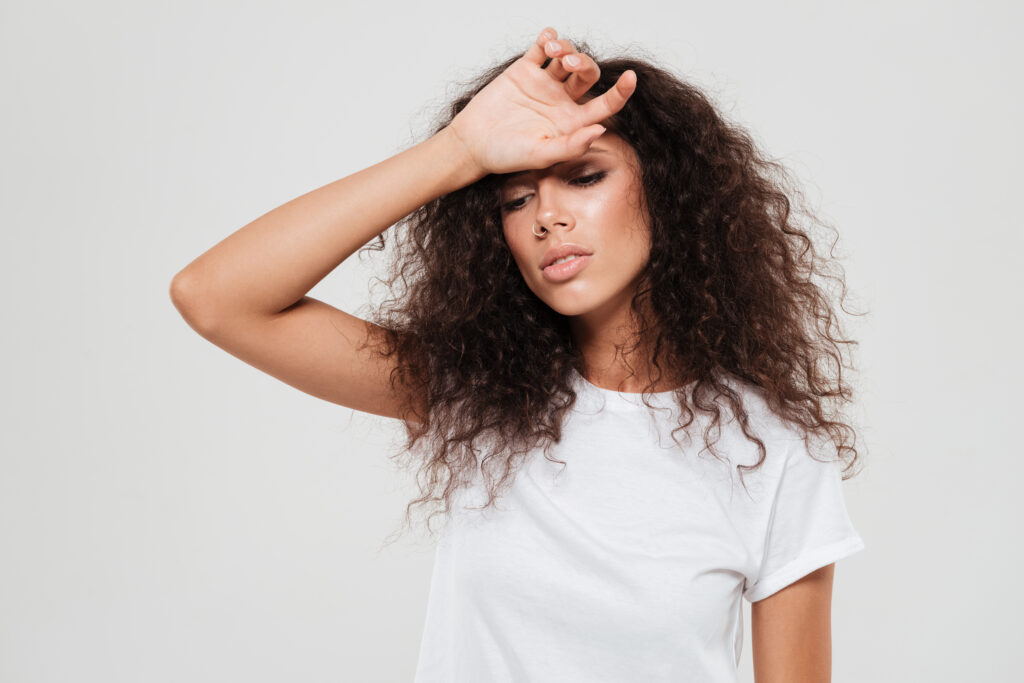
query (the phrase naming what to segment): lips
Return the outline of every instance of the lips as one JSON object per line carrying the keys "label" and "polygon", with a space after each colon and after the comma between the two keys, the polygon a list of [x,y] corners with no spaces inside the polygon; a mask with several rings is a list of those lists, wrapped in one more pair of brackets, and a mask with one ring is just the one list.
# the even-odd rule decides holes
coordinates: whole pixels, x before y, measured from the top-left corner
{"label": "lips", "polygon": [[581,271],[585,269],[593,256],[587,255],[580,255],[561,263],[551,265],[543,269],[542,272],[544,279],[552,283],[563,283],[573,278]]}
{"label": "lips", "polygon": [[556,247],[549,249],[545,254],[540,265],[541,270],[549,266],[557,260],[571,255],[584,256],[593,254],[593,251],[580,245],[572,243],[565,243]]}

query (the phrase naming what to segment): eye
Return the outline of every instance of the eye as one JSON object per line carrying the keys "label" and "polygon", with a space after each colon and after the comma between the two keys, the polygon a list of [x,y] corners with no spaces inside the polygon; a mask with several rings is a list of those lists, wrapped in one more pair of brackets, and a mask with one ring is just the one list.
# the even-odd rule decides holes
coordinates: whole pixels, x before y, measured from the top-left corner
{"label": "eye", "polygon": [[523,201],[525,197],[520,198],[506,203],[501,205],[501,210],[507,213],[516,211],[522,208],[522,204],[517,203]]}
{"label": "eye", "polygon": [[[570,184],[574,184],[578,186],[588,186],[593,185],[601,181],[607,175],[606,171],[600,171],[595,173],[578,177],[570,181]],[[507,213],[514,212],[522,208],[522,203],[529,195],[524,196],[501,205],[501,210]]]}
{"label": "eye", "polygon": [[577,178],[570,182],[586,186],[595,184],[604,178],[606,174],[603,170],[595,173]]}

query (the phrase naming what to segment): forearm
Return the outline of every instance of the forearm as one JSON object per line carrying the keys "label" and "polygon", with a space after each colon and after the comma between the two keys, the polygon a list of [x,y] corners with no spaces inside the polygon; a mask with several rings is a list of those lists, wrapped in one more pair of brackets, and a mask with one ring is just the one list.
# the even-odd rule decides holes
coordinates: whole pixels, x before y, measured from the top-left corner
{"label": "forearm", "polygon": [[387,228],[427,202],[473,182],[483,175],[448,128],[385,160],[291,200],[242,227],[199,256],[175,277],[171,292],[177,303],[217,320],[237,315],[276,314],[299,300],[336,267]]}

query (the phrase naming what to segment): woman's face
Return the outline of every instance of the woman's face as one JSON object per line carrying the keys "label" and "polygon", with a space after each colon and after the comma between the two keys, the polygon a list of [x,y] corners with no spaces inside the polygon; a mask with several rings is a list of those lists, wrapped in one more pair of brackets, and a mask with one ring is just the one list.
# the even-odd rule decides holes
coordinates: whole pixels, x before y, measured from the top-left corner
{"label": "woman's face", "polygon": [[[504,237],[528,287],[549,306],[562,315],[577,316],[589,314],[597,320],[613,318],[625,313],[650,254],[650,225],[641,205],[642,190],[636,153],[623,139],[609,130],[596,140],[584,155],[540,170],[527,171],[508,177],[499,191]],[[541,266],[550,249],[570,244],[581,247],[588,255],[544,271]]]}

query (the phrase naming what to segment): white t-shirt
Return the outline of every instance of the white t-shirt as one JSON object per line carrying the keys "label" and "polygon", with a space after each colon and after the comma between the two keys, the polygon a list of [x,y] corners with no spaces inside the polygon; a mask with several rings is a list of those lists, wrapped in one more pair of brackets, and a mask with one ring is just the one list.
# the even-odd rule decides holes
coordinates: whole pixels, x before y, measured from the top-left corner
{"label": "white t-shirt", "polygon": [[814,570],[863,549],[864,544],[847,517],[839,465],[812,460],[799,433],[772,415],[761,398],[739,385],[752,430],[765,442],[768,457],[758,470],[744,473],[745,492],[734,465],[755,463],[759,453],[724,407],[716,450],[733,462],[725,464],[703,449],[703,428],[711,418],[698,414],[690,428],[692,440],[681,430],[675,433],[683,448],[673,442],[669,430],[678,424],[679,410],[670,391],[647,396],[651,404],[665,409],[651,412],[636,394],[605,390],[574,374],[578,401],[565,420],[562,442],[552,447],[551,456],[567,463],[564,471],[535,448],[494,510],[468,510],[487,501],[479,474],[474,487],[462,490],[438,542],[415,683],[676,682],[735,683],[743,636],[741,596],[752,602],[767,597]]}

